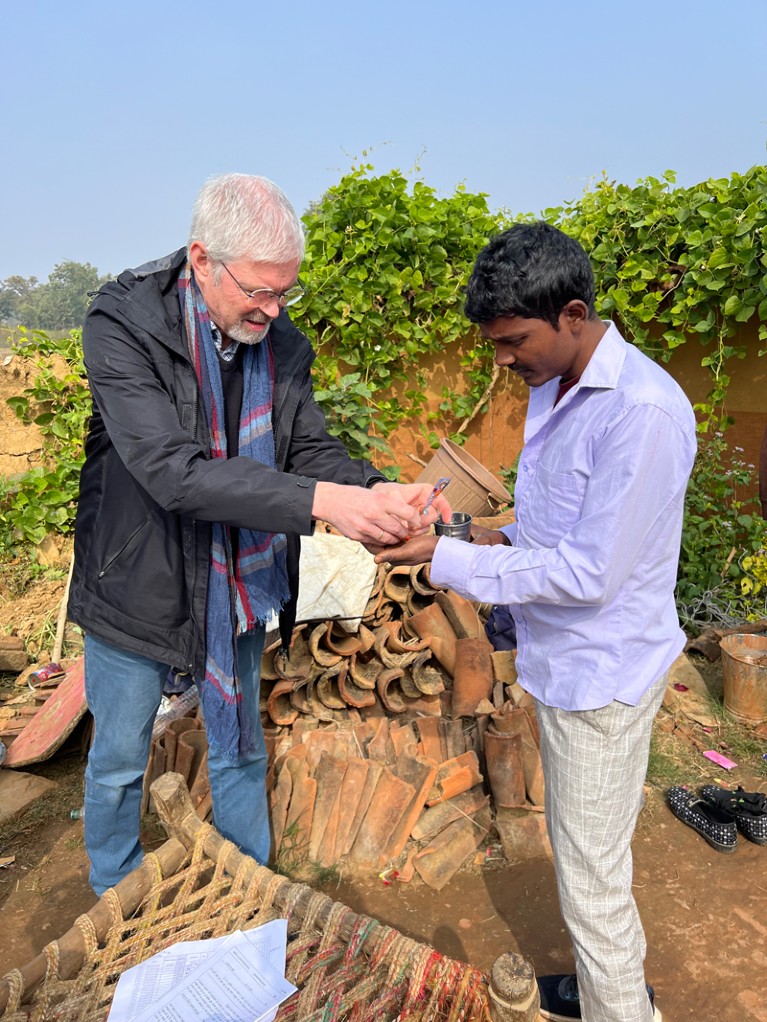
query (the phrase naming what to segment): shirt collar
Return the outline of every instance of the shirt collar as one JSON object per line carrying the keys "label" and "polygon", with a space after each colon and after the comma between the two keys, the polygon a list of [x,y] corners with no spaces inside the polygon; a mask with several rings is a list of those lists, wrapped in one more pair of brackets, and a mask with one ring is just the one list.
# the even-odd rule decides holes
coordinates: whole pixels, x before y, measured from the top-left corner
{"label": "shirt collar", "polygon": [[220,330],[211,319],[210,325],[215,348],[217,352],[224,362],[228,363],[233,361],[236,355],[240,342],[230,339],[228,346],[224,350],[222,334]]}
{"label": "shirt collar", "polygon": [[599,342],[581,376],[580,384],[572,389],[576,391],[581,386],[605,389],[615,389],[618,385],[620,377],[626,359],[626,343],[614,323],[607,321],[602,321],[607,328]]}
{"label": "shirt collar", "polygon": [[568,391],[555,407],[554,403],[560,384],[560,378],[554,378],[541,386],[530,389],[529,406],[525,424],[524,436],[525,442],[535,434],[555,411],[559,411],[571,403],[578,392],[585,387],[593,389],[616,389],[625,360],[627,343],[623,338],[615,325],[609,321],[602,321],[607,328],[594,351],[577,384]]}

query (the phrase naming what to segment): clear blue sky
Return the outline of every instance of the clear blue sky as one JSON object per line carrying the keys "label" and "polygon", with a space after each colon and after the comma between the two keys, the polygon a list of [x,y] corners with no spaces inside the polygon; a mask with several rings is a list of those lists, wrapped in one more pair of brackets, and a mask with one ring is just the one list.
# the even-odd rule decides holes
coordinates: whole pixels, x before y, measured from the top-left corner
{"label": "clear blue sky", "polygon": [[56,263],[71,258],[112,274],[184,244],[192,201],[201,182],[214,173],[233,170],[264,174],[277,181],[301,212],[367,150],[378,171],[419,167],[422,179],[444,196],[462,182],[469,190],[488,193],[491,206],[532,213],[577,197],[601,172],[626,183],[673,168],[683,186],[748,168],[767,159],[767,0],[579,0],[476,0],[472,3],[437,0],[249,2],[58,0],[0,0],[0,77],[2,153],[0,168],[0,279],[16,273],[45,280]]}

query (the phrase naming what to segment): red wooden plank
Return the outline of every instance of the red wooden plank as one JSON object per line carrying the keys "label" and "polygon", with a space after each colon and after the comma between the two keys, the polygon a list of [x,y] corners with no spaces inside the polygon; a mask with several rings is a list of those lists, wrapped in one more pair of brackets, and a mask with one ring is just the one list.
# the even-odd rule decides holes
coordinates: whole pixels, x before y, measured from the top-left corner
{"label": "red wooden plank", "polygon": [[21,767],[44,761],[58,749],[72,732],[87,710],[84,682],[84,665],[82,656],[67,671],[66,676],[59,684],[55,691],[15,739],[8,750],[4,765],[8,767]]}

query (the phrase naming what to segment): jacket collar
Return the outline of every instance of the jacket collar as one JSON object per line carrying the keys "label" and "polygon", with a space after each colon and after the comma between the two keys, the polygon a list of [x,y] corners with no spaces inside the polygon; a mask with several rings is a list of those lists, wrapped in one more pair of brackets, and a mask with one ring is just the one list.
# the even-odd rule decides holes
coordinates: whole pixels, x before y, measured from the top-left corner
{"label": "jacket collar", "polygon": [[184,247],[169,255],[145,264],[137,268],[124,270],[115,282],[106,285],[99,295],[110,296],[117,301],[116,311],[122,319],[144,331],[165,346],[180,352],[184,346],[181,325],[181,314],[176,283],[186,260],[186,248]]}
{"label": "jacket collar", "polygon": [[[177,288],[178,278],[186,262],[187,248],[183,247],[168,255],[144,264],[134,269],[127,269],[100,291],[93,304],[108,296],[117,302],[116,311],[121,318],[149,334],[160,343],[188,358]],[[269,330],[276,364],[289,370],[304,366],[305,360],[314,361],[314,352],[305,335],[294,326],[286,310],[282,311]]]}

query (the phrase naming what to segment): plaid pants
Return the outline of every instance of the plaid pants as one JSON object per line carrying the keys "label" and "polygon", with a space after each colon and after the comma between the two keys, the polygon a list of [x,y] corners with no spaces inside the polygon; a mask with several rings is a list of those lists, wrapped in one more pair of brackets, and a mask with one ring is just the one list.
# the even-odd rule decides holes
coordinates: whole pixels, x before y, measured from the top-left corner
{"label": "plaid pants", "polygon": [[587,1022],[650,1022],[652,1014],[644,977],[646,942],[632,890],[631,840],[642,803],[652,725],[667,684],[667,673],[649,688],[636,707],[615,701],[594,711],[566,711],[535,702],[541,735],[541,752],[546,785],[546,821],[553,850],[561,911],[573,943],[582,1017]]}

